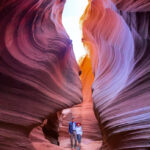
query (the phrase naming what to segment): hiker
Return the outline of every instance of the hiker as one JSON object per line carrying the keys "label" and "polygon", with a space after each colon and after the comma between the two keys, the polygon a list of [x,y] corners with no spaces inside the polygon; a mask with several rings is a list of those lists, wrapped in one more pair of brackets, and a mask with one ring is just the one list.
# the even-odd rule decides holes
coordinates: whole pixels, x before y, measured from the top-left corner
{"label": "hiker", "polygon": [[81,139],[83,132],[82,133],[82,128],[81,123],[76,123],[76,132],[78,144],[77,150],[80,150],[81,144]]}
{"label": "hiker", "polygon": [[[70,136],[71,146],[73,149],[73,146],[76,147],[77,143],[76,128],[76,121],[75,123],[74,119],[73,117],[71,122],[69,122],[69,132]],[[74,145],[72,144],[75,143]],[[74,141],[74,142],[73,143],[73,141]]]}

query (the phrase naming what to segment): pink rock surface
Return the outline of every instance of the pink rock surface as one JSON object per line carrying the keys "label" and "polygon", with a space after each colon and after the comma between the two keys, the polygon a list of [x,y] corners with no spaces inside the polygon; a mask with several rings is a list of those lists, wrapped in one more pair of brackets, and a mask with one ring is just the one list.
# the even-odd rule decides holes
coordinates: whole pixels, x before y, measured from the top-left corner
{"label": "pink rock surface", "polygon": [[42,130],[44,124],[43,124],[39,126],[32,130],[32,131],[29,136],[31,143],[32,141],[32,147],[33,145],[34,149],[39,150],[54,150],[52,149],[59,150],[64,150],[64,149],[56,145],[52,144],[46,139],[45,138],[45,137]]}
{"label": "pink rock surface", "polygon": [[150,146],[150,89],[150,49],[149,42],[150,44],[149,27],[149,12],[144,12],[149,9],[149,1],[139,0],[135,1],[129,0],[130,1],[125,0],[115,1],[117,4],[117,9],[114,3],[108,0],[105,1],[101,0],[91,0],[84,14],[81,19],[83,28],[83,43],[89,50],[90,57],[92,62],[92,67],[95,78],[92,86],[93,90],[92,98],[93,97],[95,110],[101,129],[103,141],[103,145],[102,149],[107,150],[127,150],[131,149],[138,150],[147,150]]}
{"label": "pink rock surface", "polygon": [[[64,147],[59,147],[50,143],[57,139],[57,131],[58,120],[54,118],[57,112],[82,102],[81,85],[79,75],[80,70],[76,62],[72,49],[72,43],[64,29],[61,22],[61,16],[65,0],[1,0],[0,3],[0,98],[0,150],[30,150],[67,149]],[[79,120],[81,121],[84,127],[85,136],[94,140],[90,143],[82,143],[82,148],[87,150],[92,148],[94,150],[99,148],[100,143],[96,144],[102,134],[103,145],[101,149],[108,150],[146,150],[150,148],[150,50],[150,30],[149,26],[150,18],[150,4],[149,0],[90,0],[84,14],[81,19],[83,27],[83,42],[89,51],[94,77],[91,74],[91,69],[87,65],[83,71],[82,85],[83,87],[83,104],[77,106],[71,109],[71,113]],[[93,99],[95,113],[98,120],[101,133],[98,130],[97,120],[94,117],[92,101]],[[46,125],[40,126],[45,119],[49,119]],[[42,133],[44,128],[50,133],[47,135]],[[85,76],[90,75],[91,79]],[[51,136],[51,133],[55,133],[55,135]],[[69,139],[65,139],[67,144]],[[92,85],[92,93],[91,92],[91,83]],[[92,124],[88,123],[92,120]]]}
{"label": "pink rock surface", "polygon": [[150,1],[148,0],[135,0],[137,1],[133,0],[112,0],[118,8],[119,9],[123,10],[124,11],[128,11],[135,12],[140,11],[145,12],[150,11]]}
{"label": "pink rock surface", "polygon": [[74,54],[72,50],[72,44],[61,23],[61,16],[64,4],[65,1],[55,0],[11,0],[2,0],[0,3],[0,66],[0,150],[32,150],[36,149],[32,144],[29,135],[33,128],[35,128],[42,123],[44,119],[51,117],[51,114],[79,103],[82,101],[81,85],[78,73],[79,72],[79,68],[75,60]]}

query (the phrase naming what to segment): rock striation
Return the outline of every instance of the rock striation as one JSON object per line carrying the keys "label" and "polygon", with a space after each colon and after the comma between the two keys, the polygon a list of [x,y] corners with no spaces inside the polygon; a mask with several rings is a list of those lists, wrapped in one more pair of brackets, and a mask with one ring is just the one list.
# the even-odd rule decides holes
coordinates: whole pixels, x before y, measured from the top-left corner
{"label": "rock striation", "polygon": [[89,3],[81,19],[83,32],[83,38],[82,40],[86,48],[88,49],[92,64],[92,68],[95,78],[92,86],[93,92],[92,96],[94,104],[94,110],[99,121],[99,125],[101,129],[103,143],[102,150],[128,150],[132,149],[137,150],[146,150],[150,148],[150,72],[150,35],[149,20],[150,12],[149,14],[150,4],[148,0],[139,0],[135,1],[131,0],[112,0],[114,1],[106,0],[107,1],[99,0],[91,0]]}
{"label": "rock striation", "polygon": [[[0,150],[35,150],[29,137],[30,132],[37,127],[46,119],[49,119],[55,124],[56,118],[54,123],[51,116],[57,112],[81,102],[82,100],[81,85],[79,75],[80,70],[75,60],[75,57],[72,48],[72,43],[64,29],[61,22],[61,15],[65,1],[57,0],[13,0],[1,0],[0,3],[0,66],[0,138]],[[50,124],[54,127],[56,125]]]}
{"label": "rock striation", "polygon": [[[71,109],[71,113],[77,117],[83,124],[85,136],[95,140],[102,138],[103,144],[101,149],[106,150],[148,150],[150,147],[150,22],[150,0],[89,0],[89,3],[81,19],[83,34],[83,44],[88,50],[89,60],[87,56],[81,63],[81,71],[77,64],[72,49],[72,43],[61,22],[61,16],[64,6],[65,0],[0,0],[0,87],[0,150],[33,150],[64,149],[52,144],[53,143],[58,144],[58,135],[59,113],[64,109],[69,108],[77,104],[81,103],[83,99],[83,103]],[[94,118],[93,107],[101,132],[99,131],[96,119]],[[82,86],[80,81],[79,74],[81,76]],[[92,117],[92,123],[89,122]],[[83,98],[82,97],[81,89],[83,93]],[[90,145],[90,148],[94,146]],[[90,67],[91,62],[92,68]]]}

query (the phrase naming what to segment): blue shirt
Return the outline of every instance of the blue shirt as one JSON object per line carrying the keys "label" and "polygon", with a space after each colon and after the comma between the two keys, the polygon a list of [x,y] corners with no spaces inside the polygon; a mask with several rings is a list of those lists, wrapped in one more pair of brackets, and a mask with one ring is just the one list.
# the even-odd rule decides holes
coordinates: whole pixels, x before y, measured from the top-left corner
{"label": "blue shirt", "polygon": [[74,132],[76,127],[76,122],[69,122],[69,133],[72,134],[73,134],[73,130]]}

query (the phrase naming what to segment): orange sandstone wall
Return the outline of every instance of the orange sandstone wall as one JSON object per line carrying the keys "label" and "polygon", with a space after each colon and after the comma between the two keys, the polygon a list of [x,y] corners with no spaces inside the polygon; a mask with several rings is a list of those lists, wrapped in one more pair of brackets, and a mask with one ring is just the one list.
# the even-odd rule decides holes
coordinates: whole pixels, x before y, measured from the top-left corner
{"label": "orange sandstone wall", "polygon": [[92,72],[92,68],[90,59],[87,54],[86,56],[80,59],[79,65],[81,70],[81,74],[80,77],[82,85],[83,103],[81,105],[81,114],[83,130],[83,136],[92,140],[100,140],[101,138],[100,130],[99,128],[97,118],[96,120],[93,108],[92,93],[92,84],[94,80],[94,76]]}
{"label": "orange sandstone wall", "polygon": [[84,58],[83,56],[79,61],[79,64],[81,72],[80,78],[81,80],[82,86],[83,100],[84,100],[83,103],[86,102],[84,103],[92,102],[92,87],[91,87],[94,80],[94,76],[92,72],[92,68],[90,59],[87,54]]}

